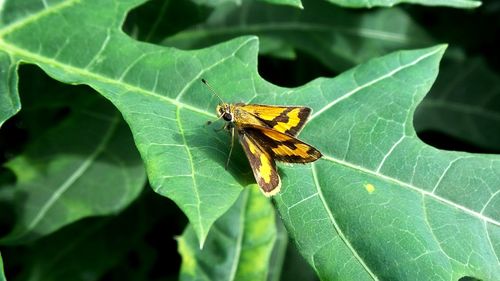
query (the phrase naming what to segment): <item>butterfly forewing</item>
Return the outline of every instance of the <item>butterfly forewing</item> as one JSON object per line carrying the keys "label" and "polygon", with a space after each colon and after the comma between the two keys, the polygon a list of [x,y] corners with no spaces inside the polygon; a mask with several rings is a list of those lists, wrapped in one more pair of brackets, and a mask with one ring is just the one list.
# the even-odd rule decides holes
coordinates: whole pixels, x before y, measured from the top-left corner
{"label": "butterfly forewing", "polygon": [[296,136],[302,128],[311,112],[311,109],[307,107],[296,107],[292,106],[288,107],[284,106],[275,106],[252,104],[244,105],[246,104],[237,104],[241,109],[253,115],[264,122],[266,125],[275,130],[292,136]]}

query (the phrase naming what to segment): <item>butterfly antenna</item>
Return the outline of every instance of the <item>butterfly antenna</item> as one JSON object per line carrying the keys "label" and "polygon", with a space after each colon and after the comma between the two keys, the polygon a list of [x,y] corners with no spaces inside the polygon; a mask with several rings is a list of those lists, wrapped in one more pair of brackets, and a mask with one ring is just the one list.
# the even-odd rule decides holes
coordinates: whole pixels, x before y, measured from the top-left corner
{"label": "butterfly antenna", "polygon": [[226,104],[224,102],[211,86],[210,86],[206,80],[202,78],[201,80],[209,89],[221,102],[222,104]]}

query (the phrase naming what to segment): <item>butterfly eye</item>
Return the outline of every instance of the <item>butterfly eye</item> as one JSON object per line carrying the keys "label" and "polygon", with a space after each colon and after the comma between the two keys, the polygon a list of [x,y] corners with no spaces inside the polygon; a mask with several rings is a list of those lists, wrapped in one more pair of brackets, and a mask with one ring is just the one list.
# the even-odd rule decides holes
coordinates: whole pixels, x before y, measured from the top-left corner
{"label": "butterfly eye", "polygon": [[226,121],[230,122],[233,121],[233,115],[231,113],[227,112],[225,112],[222,116],[222,118]]}

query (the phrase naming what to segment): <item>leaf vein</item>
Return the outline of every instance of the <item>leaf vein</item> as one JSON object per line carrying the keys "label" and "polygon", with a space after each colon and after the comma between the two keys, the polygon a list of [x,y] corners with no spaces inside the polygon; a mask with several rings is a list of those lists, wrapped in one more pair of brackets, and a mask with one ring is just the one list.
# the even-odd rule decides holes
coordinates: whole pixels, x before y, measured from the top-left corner
{"label": "leaf vein", "polygon": [[378,173],[360,166],[343,161],[327,155],[323,155],[322,159],[333,162],[366,173],[383,179],[387,181],[395,183],[402,186],[418,192],[424,195],[434,199],[442,203],[458,209],[463,211],[469,214],[482,220],[497,226],[500,226],[500,222],[497,221],[489,217],[483,215],[475,211],[460,205],[447,199],[437,195],[435,193],[427,191],[421,188],[401,181],[395,178],[388,176],[384,174]]}
{"label": "leaf vein", "polygon": [[[201,201],[200,196],[198,190],[198,186],[195,177],[194,173],[195,169],[194,168],[194,164],[190,149],[187,143],[180,117],[180,107],[177,107],[176,113],[176,117],[179,130],[179,134],[180,134],[188,156],[188,161],[191,167],[191,178],[192,178],[194,194],[197,202],[196,206],[197,214],[198,218],[202,218],[200,209],[201,205]],[[201,221],[199,219],[197,223],[201,233],[202,233],[202,237],[204,237],[205,233],[204,227]],[[200,241],[201,246],[202,245],[204,241]]]}
{"label": "leaf vein", "polygon": [[348,98],[358,92],[364,89],[385,79],[389,78],[393,76],[397,73],[407,68],[415,65],[421,61],[437,53],[441,52],[442,48],[437,48],[437,49],[420,57],[416,59],[412,62],[404,65],[400,65],[400,66],[381,76],[365,83],[348,92],[342,96],[332,101],[318,111],[310,117],[309,121],[311,121],[333,106],[342,101]]}
{"label": "leaf vein", "polygon": [[369,268],[365,263],[363,259],[359,256],[357,252],[351,244],[344,235],[342,231],[338,225],[324,197],[319,183],[317,174],[316,169],[316,165],[313,163],[311,163],[314,182],[316,187],[319,198],[324,208],[328,215],[329,219],[340,238],[349,249],[352,253],[355,258],[372,278],[374,280],[379,280],[376,276]]}
{"label": "leaf vein", "polygon": [[38,213],[28,225],[27,229],[32,229],[42,220],[45,215],[49,210],[55,203],[68,189],[73,183],[75,183],[90,166],[93,162],[104,150],[114,133],[117,127],[119,119],[116,115],[115,117],[110,123],[109,128],[107,132],[103,137],[96,147],[93,153],[91,153],[71,175],[58,187],[55,190],[45,203],[41,207]]}

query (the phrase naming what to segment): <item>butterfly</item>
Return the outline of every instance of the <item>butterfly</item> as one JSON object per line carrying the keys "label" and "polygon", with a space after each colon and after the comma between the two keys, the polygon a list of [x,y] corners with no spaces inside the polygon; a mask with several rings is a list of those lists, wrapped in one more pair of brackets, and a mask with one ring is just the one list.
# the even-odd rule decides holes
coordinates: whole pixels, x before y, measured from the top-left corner
{"label": "butterfly", "polygon": [[231,104],[224,102],[204,78],[201,80],[221,102],[216,108],[218,119],[223,119],[226,123],[223,128],[229,130],[231,135],[231,144],[226,169],[228,165],[234,144],[234,136],[236,131],[240,143],[248,159],[255,178],[264,195],[273,196],[279,192],[281,185],[281,180],[277,170],[275,161],[290,163],[306,163],[315,161],[322,156],[321,152],[312,146],[297,139],[296,137],[305,124],[311,112],[311,108],[298,106],[273,106],[269,105],[237,103]]}

